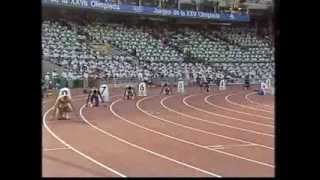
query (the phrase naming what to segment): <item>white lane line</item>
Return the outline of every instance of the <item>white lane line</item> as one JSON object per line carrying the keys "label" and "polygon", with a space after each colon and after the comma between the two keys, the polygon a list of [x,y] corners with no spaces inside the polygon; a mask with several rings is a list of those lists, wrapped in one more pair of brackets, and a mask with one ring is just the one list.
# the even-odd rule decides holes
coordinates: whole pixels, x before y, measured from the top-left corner
{"label": "white lane line", "polygon": [[44,148],[43,151],[49,151],[62,150],[66,150],[71,149],[67,147],[63,147],[61,148]]}
{"label": "white lane line", "polygon": [[[192,126],[188,126],[178,123],[176,123],[152,114],[153,113],[150,113],[140,107],[140,103],[143,101],[148,99],[152,97],[147,97],[142,99],[138,101],[137,100],[136,106],[139,110],[147,115],[157,119],[161,121],[164,121],[168,123],[173,124],[176,126],[178,126],[195,131],[210,135],[220,137],[231,140],[246,143],[252,143],[250,142],[239,139],[226,136],[218,134],[203,130],[191,127]],[[162,100],[165,98],[162,98],[161,102],[162,103]],[[160,105],[164,106],[162,104]]]}
{"label": "white lane line", "polygon": [[[169,111],[170,111],[185,117],[196,120],[208,123],[209,124],[215,124],[217,123],[200,118],[193,116],[191,116],[187,114],[181,112],[175,111],[176,110],[170,108],[164,104],[164,102],[167,98],[171,97],[169,96],[167,97],[163,99],[162,98],[161,105]],[[254,143],[262,147],[269,149],[274,150],[274,148],[260,144]],[[249,142],[247,141],[243,141],[245,140],[237,139],[242,141],[245,142]],[[235,137],[234,139],[236,139]]]}
{"label": "white lane line", "polygon": [[[207,174],[211,175],[215,177],[222,177],[222,176],[215,173],[210,172],[193,166],[186,163],[181,162],[166,156],[155,152],[148,149],[142,147],[138,145],[131,143],[126,140],[112,134],[103,130],[89,122],[83,115],[82,111],[85,106],[82,106],[80,109],[80,115],[83,120],[89,125],[93,128],[104,134],[109,136],[119,141],[129,145],[133,147],[141,150],[156,156],[170,161],[187,167],[201,172]],[[112,108],[113,104],[120,101],[122,99],[118,99],[112,103],[110,107],[110,111],[117,117],[123,120],[125,118],[123,118],[115,113],[114,112]]]}
{"label": "white lane line", "polygon": [[[191,127],[192,126],[188,126],[178,123],[176,123],[152,114],[146,111],[140,107],[140,103],[143,101],[148,99],[152,97],[147,97],[140,100],[136,103],[136,107],[141,111],[149,116],[150,116],[157,119],[161,121],[164,121],[171,124],[195,131],[206,134],[219,137],[226,139],[227,139],[244,143],[255,144],[258,146],[260,146],[266,148],[266,147],[267,146],[262,145],[247,141],[240,139],[227,136],[226,136],[219,134],[214,133],[200,129]],[[163,103],[163,102],[167,97],[163,98],[162,98],[160,102],[161,106],[168,110],[166,106]],[[267,147],[269,149],[273,149],[272,150],[274,149],[272,148]]]}
{"label": "white lane line", "polygon": [[248,109],[252,109],[253,110],[266,112],[271,113],[273,113],[273,111],[264,110],[256,108],[249,106],[244,105],[234,102],[230,100],[229,99],[230,95],[231,96],[236,94],[231,94],[227,96],[226,95],[225,99],[227,102],[233,105],[241,107]]}
{"label": "white lane line", "polygon": [[228,111],[236,112],[238,113],[245,114],[247,115],[256,117],[261,118],[273,120],[274,118],[269,117],[255,114],[245,112],[236,110],[231,108],[224,107],[213,103],[208,100],[208,98],[209,98],[215,95],[209,95],[204,98],[205,103],[206,103],[212,106]]}
{"label": "white lane line", "polygon": [[218,145],[208,146],[206,147],[217,149],[224,149],[229,148],[240,147],[244,147],[257,146],[254,144],[230,144],[230,145],[228,144],[226,145]]}
{"label": "white lane line", "polygon": [[[118,100],[112,103],[110,107],[110,111],[117,117],[122,120],[126,122],[142,129],[144,129],[153,133],[158,134],[183,143],[192,145],[198,147],[206,149],[211,151],[213,150],[205,146],[201,145],[185,140],[178,138],[162,133],[161,132],[150,129],[138,124],[128,120],[128,119],[125,118],[114,112],[112,108],[114,104],[115,104],[121,100],[121,99]],[[273,168],[274,168],[274,165],[273,165],[266,163],[250,159],[242,157],[242,156],[235,155],[230,153],[228,153],[221,151],[215,150],[213,151],[219,152],[228,156],[230,156],[245,160],[250,162],[266,166]]]}
{"label": "white lane line", "polygon": [[[258,134],[265,136],[274,137],[274,135],[272,134],[264,133],[256,131],[243,128],[233,126],[222,123],[220,123],[213,121],[209,121],[213,124],[220,125],[218,126],[223,126],[234,129],[251,133]],[[205,110],[201,109],[200,109],[189,104],[185,101],[186,98],[192,96],[191,94],[190,96],[188,96],[184,98],[183,99],[183,103],[187,106],[195,110],[203,112],[207,112]],[[180,112],[181,113],[191,117],[196,117],[194,116],[188,115],[184,113]],[[219,115],[216,115],[216,116],[220,116]],[[222,116],[224,115],[220,115],[221,116]],[[230,117],[229,119],[231,119]]]}
{"label": "white lane line", "polygon": [[[218,113],[216,113],[202,109],[205,112],[209,114],[210,114],[223,117],[226,118],[231,119],[248,123],[264,126],[270,127],[274,127],[274,125],[270,124],[263,123],[252,121],[242,119],[229,116]],[[209,95],[204,98],[205,103],[215,107],[229,111],[240,113],[248,115],[250,115],[254,116],[259,117],[258,115],[250,114],[252,113],[247,113],[224,107],[214,104],[208,101],[208,98],[213,96],[215,95]],[[261,119],[262,118],[270,119],[272,120],[274,118],[270,118],[265,116],[260,116]],[[186,100],[193,96],[189,96],[191,97],[188,97],[184,100]],[[194,105],[193,107],[195,107]],[[201,109],[200,107],[199,109]]]}
{"label": "white lane line", "polygon": [[249,102],[253,104],[260,105],[271,108],[273,108],[273,106],[260,103],[254,101],[249,98],[249,96],[251,96],[257,93],[255,92],[251,92],[253,93],[249,93],[245,95],[245,99]]}
{"label": "white lane line", "polygon": [[54,109],[52,107],[46,111],[43,117],[43,124],[44,126],[51,135],[63,144],[81,156],[98,165],[101,167],[118,175],[121,177],[126,177],[125,175],[105,165],[100,162],[99,162],[91,157],[85,154],[73,147],[69,144],[64,141],[49,128],[46,123],[46,117],[48,113],[52,110]]}
{"label": "white lane line", "polygon": [[208,146],[206,147],[210,147],[213,148],[211,147],[215,148],[218,147],[216,148],[221,147],[223,147],[223,145],[210,145],[212,146]]}

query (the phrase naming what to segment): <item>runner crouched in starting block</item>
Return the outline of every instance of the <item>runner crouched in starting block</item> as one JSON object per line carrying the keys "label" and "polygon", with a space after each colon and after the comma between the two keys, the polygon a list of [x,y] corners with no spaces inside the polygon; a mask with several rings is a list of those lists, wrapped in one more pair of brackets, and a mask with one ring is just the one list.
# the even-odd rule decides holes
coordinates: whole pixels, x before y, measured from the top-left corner
{"label": "runner crouched in starting block", "polygon": [[172,94],[172,90],[168,84],[166,83],[165,83],[162,88],[160,92],[160,95],[163,94],[163,91],[165,95],[167,95]]}
{"label": "runner crouched in starting block", "polygon": [[210,88],[209,86],[209,82],[207,81],[203,81],[200,85],[200,89],[202,93],[203,89],[204,91],[209,92]]}
{"label": "runner crouched in starting block", "polygon": [[244,81],[244,85],[243,88],[245,88],[247,90],[251,89],[250,88],[250,76],[248,75],[247,74]]}
{"label": "runner crouched in starting block", "polygon": [[87,100],[87,106],[93,107],[91,106],[95,105],[93,106],[98,107],[99,105],[99,97],[101,98],[102,102],[104,102],[103,98],[99,90],[95,88],[93,88],[89,94]]}
{"label": "runner crouched in starting block", "polygon": [[134,88],[129,85],[125,90],[124,94],[124,98],[128,100],[131,99],[133,100],[136,96],[136,93]]}
{"label": "runner crouched in starting block", "polygon": [[73,111],[74,107],[71,101],[71,100],[70,96],[66,95],[62,95],[57,98],[57,99],[54,106],[54,115],[58,115],[57,119],[60,120],[69,120],[69,113]]}

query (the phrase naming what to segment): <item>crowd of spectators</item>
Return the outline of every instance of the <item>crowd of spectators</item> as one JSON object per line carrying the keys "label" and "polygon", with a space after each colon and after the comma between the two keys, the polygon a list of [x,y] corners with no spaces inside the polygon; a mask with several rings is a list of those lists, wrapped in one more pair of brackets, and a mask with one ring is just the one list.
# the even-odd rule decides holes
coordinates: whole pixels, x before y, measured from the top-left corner
{"label": "crowd of spectators", "polygon": [[[42,42],[43,56],[51,62],[64,68],[60,76],[69,80],[81,79],[87,74],[97,73],[104,78],[133,78],[141,80],[146,80],[163,78],[188,79],[193,80],[199,77],[208,77],[215,78],[218,74],[222,74],[224,78],[231,82],[237,82],[242,81],[247,74],[250,74],[253,80],[269,79],[274,77],[273,49],[270,43],[267,39],[258,39],[252,30],[246,30],[243,28],[225,28],[206,31],[187,28],[179,28],[175,30],[170,30],[160,31],[147,26],[129,25],[113,23],[105,24],[94,23],[84,26],[71,23],[44,20],[42,28]],[[92,45],[110,46],[118,52],[111,51],[107,53],[101,51]],[[196,62],[190,62],[190,57],[201,60]],[[233,41],[229,43],[223,39]]]}

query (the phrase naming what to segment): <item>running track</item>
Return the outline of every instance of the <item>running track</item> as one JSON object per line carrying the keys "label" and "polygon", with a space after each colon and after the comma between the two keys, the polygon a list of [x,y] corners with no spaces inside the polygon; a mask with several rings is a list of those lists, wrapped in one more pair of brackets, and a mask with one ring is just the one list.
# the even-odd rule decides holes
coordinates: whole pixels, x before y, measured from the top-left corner
{"label": "running track", "polygon": [[53,104],[54,97],[44,100],[43,109],[43,176],[48,177],[179,177],[273,177],[275,168],[274,157],[274,113],[273,108],[274,96],[258,96],[252,91],[246,91],[238,87],[231,87],[224,91],[216,91],[212,93],[201,93],[195,88],[187,88],[186,95],[159,96],[160,88],[148,89],[148,96],[144,98],[140,97],[132,101],[126,101],[116,95],[122,94],[122,89],[111,89],[112,101],[105,106],[101,106],[97,108],[84,108],[85,97],[80,90],[73,90],[72,94],[76,111],[72,116],[70,121],[62,121],[52,120],[50,108]]}

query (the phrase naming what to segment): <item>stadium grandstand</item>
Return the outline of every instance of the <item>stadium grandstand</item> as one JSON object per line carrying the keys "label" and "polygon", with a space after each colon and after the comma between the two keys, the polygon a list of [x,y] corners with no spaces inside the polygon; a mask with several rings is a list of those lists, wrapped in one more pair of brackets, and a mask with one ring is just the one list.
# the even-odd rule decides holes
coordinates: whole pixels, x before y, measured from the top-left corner
{"label": "stadium grandstand", "polygon": [[[105,12],[83,11],[76,9],[67,9],[52,6],[44,7],[42,33],[43,59],[44,60],[61,67],[54,84],[60,84],[56,81],[71,81],[82,80],[84,74],[92,74],[98,71],[100,76],[111,81],[119,80],[123,81],[141,78],[149,79],[172,78],[176,79],[189,77],[190,82],[200,76],[214,76],[218,73],[222,73],[230,83],[241,83],[246,75],[250,74],[252,81],[258,83],[262,80],[274,78],[274,49],[272,45],[272,32],[268,25],[262,26],[263,22],[257,20],[248,22],[223,23],[184,19],[175,19],[134,15],[130,16],[121,14],[106,14]],[[52,78],[52,72],[42,72],[47,74]],[[128,1],[129,4],[137,4],[133,1]],[[142,3],[151,6],[149,1]],[[201,5],[196,6],[201,9]]]}
{"label": "stadium grandstand", "polygon": [[[271,0],[42,0],[42,79],[43,101],[53,106],[44,105],[43,124],[43,145],[51,145],[53,136],[63,147],[45,149],[43,157],[43,176],[96,176],[110,177],[115,176],[128,177],[156,176],[169,177],[201,176],[232,177],[274,177],[274,119],[273,115],[275,67],[275,57],[273,19],[273,4]],[[50,113],[60,102],[61,88],[70,88],[76,105],[72,111],[80,111],[69,116],[75,121],[61,121],[57,122],[48,120]],[[132,95],[140,98],[130,101],[115,97],[131,92],[131,88],[148,91],[148,95]],[[69,155],[49,154],[62,149],[72,150]],[[103,94],[106,87],[110,89],[107,93],[108,98],[105,102],[99,93]],[[170,93],[167,85],[178,90]],[[153,140],[148,144],[148,140],[141,141],[145,136]],[[102,99],[95,101],[97,108],[93,108],[93,99]],[[198,85],[202,88],[207,87],[207,91],[197,89]],[[169,96],[161,96],[164,90]],[[203,93],[209,92],[213,88],[212,95]],[[101,134],[93,136],[95,130]],[[79,121],[89,125],[84,127]],[[78,160],[72,152],[80,156]],[[167,150],[160,149],[166,145]],[[249,89],[249,81],[253,88]],[[124,126],[121,122],[129,123]],[[103,91],[99,90],[103,84]],[[99,103],[106,105],[99,107]],[[143,121],[148,118],[153,120]],[[252,92],[257,89],[258,93]]]}

